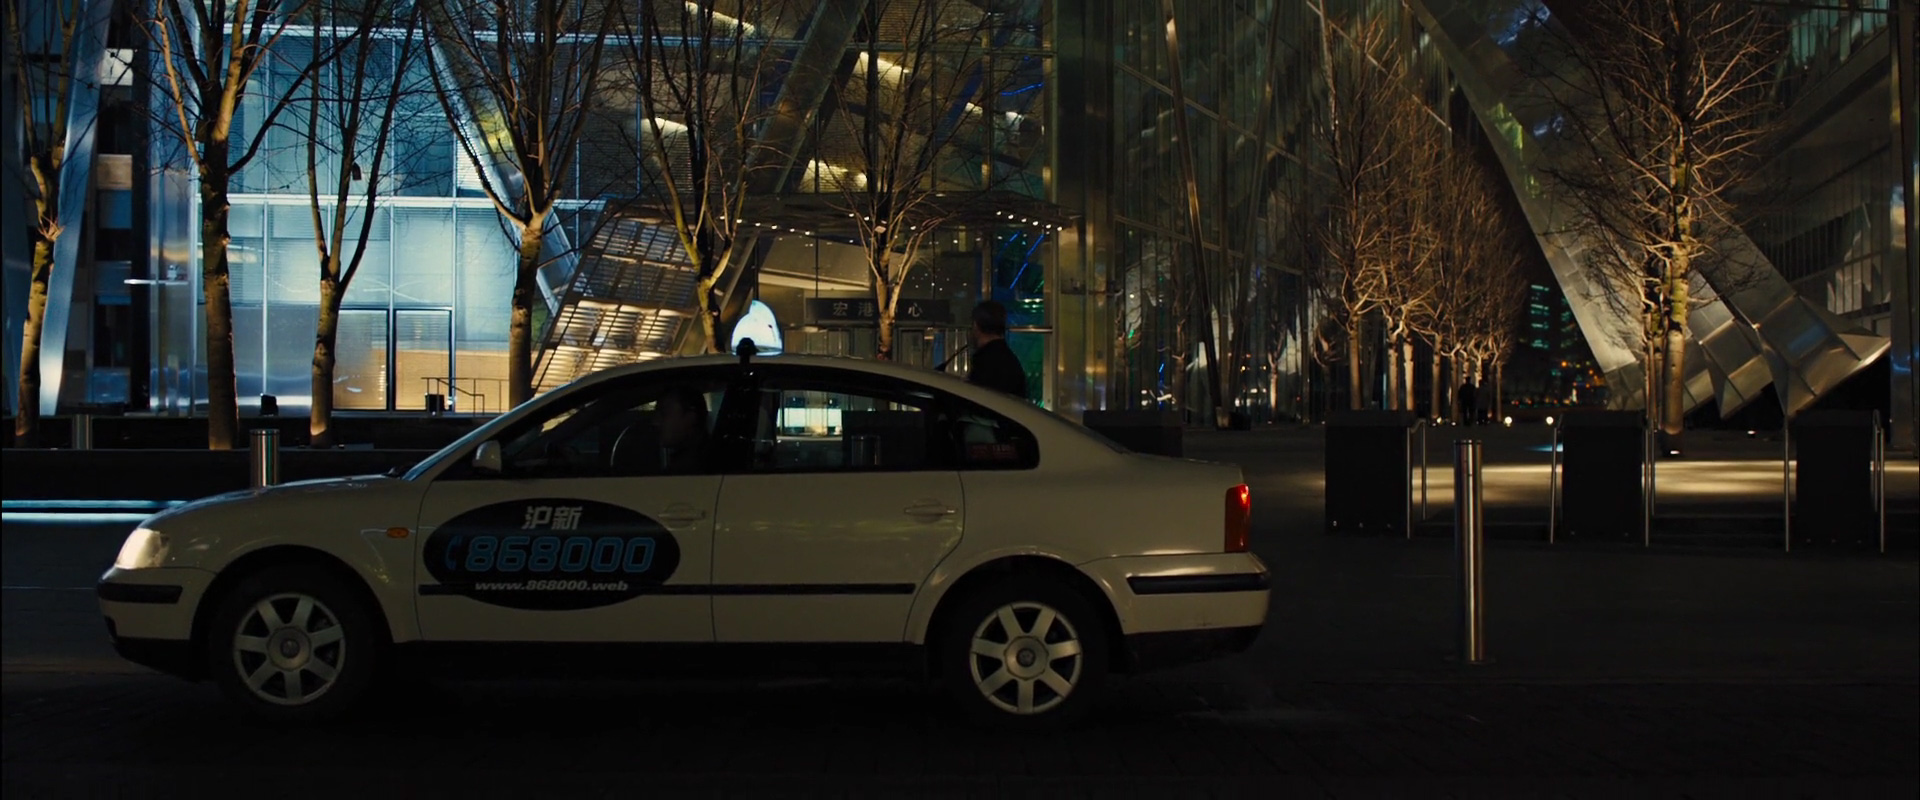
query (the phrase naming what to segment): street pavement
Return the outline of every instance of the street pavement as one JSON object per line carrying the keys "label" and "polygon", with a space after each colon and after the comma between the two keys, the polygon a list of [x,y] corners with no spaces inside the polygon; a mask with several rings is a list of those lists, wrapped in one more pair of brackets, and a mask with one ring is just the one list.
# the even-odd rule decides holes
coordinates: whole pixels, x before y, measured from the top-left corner
{"label": "street pavement", "polygon": [[[166,797],[262,791],[289,798],[359,792],[478,796],[952,796],[1143,797],[1598,796],[1911,797],[1920,792],[1920,565],[1911,557],[1781,551],[1495,542],[1486,557],[1490,665],[1456,663],[1457,607],[1451,549],[1445,541],[1333,537],[1321,533],[1318,437],[1299,431],[1189,436],[1189,455],[1242,462],[1256,497],[1255,549],[1275,571],[1274,605],[1267,628],[1250,653],[1222,661],[1128,680],[1082,729],[1041,739],[981,733],[963,725],[925,688],[896,683],[442,684],[369,718],[322,730],[276,730],[238,719],[213,691],[121,664],[108,650],[89,589],[132,521],[66,524],[8,513],[4,526],[0,753],[6,797]],[[1491,465],[1522,466],[1548,456],[1514,433],[1488,446]],[[1728,453],[1693,457],[1751,463],[1763,443],[1722,442]]]}

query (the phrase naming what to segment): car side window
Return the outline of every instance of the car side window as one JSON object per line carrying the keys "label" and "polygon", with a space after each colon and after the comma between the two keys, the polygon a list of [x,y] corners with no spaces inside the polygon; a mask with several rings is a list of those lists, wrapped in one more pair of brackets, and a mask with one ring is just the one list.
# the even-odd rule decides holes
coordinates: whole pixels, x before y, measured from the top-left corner
{"label": "car side window", "polygon": [[[599,390],[590,389],[550,407],[503,432],[496,440],[502,444],[503,478],[514,479],[606,478],[685,474],[714,474],[723,466],[714,439],[715,414],[728,387],[718,375],[677,377],[649,375]],[[464,470],[447,477],[472,479],[481,477]]]}
{"label": "car side window", "polygon": [[1040,454],[1036,437],[1025,427],[978,404],[952,396],[945,396],[940,406],[938,425],[946,429],[944,439],[952,445],[948,461],[954,468],[962,470],[1010,470],[1031,469],[1038,466]]}
{"label": "car side window", "polygon": [[937,429],[936,397],[903,384],[824,374],[775,374],[759,380],[754,401],[753,467],[758,472],[908,471],[949,468]]}

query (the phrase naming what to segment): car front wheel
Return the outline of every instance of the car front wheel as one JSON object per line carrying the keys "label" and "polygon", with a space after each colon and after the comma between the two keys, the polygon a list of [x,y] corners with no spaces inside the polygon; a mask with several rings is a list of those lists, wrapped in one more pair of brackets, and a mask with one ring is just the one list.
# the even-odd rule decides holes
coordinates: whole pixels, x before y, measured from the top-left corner
{"label": "car front wheel", "polygon": [[1080,716],[1096,701],[1107,676],[1108,653],[1104,621],[1091,604],[1077,592],[1041,580],[1021,579],[989,587],[964,598],[943,635],[940,670],[949,691],[974,720],[998,726],[1041,728],[1067,724]]}
{"label": "car front wheel", "polygon": [[370,684],[378,649],[370,610],[348,586],[323,570],[301,565],[268,568],[245,578],[223,598],[207,634],[209,672],[225,693],[255,715],[276,721],[305,722],[335,718],[354,707]]}

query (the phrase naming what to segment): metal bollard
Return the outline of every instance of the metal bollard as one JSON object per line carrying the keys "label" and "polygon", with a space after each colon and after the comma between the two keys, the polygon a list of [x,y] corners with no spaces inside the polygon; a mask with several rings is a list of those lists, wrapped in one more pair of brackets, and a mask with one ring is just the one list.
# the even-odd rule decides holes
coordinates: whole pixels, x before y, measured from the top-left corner
{"label": "metal bollard", "polygon": [[1886,467],[1886,437],[1881,425],[1879,413],[1876,409],[1873,414],[1872,443],[1873,464],[1872,469],[1872,478],[1874,482],[1872,490],[1878,521],[1878,550],[1880,554],[1886,554],[1887,522],[1885,479]]}
{"label": "metal bollard", "polygon": [[1560,477],[1561,463],[1561,427],[1557,424],[1552,427],[1552,434],[1550,447],[1549,492],[1549,511],[1548,544],[1556,543],[1561,497]]}
{"label": "metal bollard", "polygon": [[1793,469],[1791,423],[1790,419],[1783,423],[1782,433],[1783,455],[1782,465],[1783,511],[1783,551],[1791,553],[1793,511]]}
{"label": "metal bollard", "polygon": [[1482,484],[1483,443],[1475,440],[1459,440],[1455,442],[1454,489],[1456,550],[1462,603],[1460,661],[1465,664],[1482,664],[1487,661],[1484,631],[1483,555],[1484,549],[1484,514]]}
{"label": "metal bollard", "polygon": [[93,439],[93,419],[91,414],[83,413],[76,413],[71,418],[71,445],[73,450],[94,450]]}
{"label": "metal bollard", "polygon": [[256,490],[279,484],[279,433],[277,429],[253,429],[250,434],[250,469],[251,487]]}

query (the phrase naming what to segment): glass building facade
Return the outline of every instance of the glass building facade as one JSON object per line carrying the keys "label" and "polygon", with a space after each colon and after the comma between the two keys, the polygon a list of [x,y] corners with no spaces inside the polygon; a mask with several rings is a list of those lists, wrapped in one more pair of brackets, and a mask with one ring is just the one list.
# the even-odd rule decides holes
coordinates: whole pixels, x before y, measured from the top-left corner
{"label": "glass building facade", "polygon": [[[1174,2],[1172,31],[1160,0],[944,0],[958,18],[991,20],[979,86],[953,102],[996,123],[977,136],[957,137],[943,187],[1005,195],[994,223],[969,220],[941,228],[905,281],[896,359],[929,367],[959,355],[974,302],[991,297],[1010,309],[1011,342],[1030,370],[1030,398],[1058,411],[1167,405],[1170,370],[1204,368],[1196,352],[1179,352],[1165,292],[1173,270],[1256,273],[1277,321],[1238,341],[1268,355],[1251,359],[1242,403],[1259,403],[1262,416],[1295,414],[1304,369],[1297,329],[1305,297],[1264,220],[1278,193],[1297,183],[1310,73],[1311,12],[1300,2]],[[502,410],[515,245],[432,94],[404,102],[386,135],[392,160],[340,321],[334,399],[341,412],[421,410],[429,394],[449,395],[455,411]],[[103,102],[117,132],[101,138],[93,187],[126,241],[82,254],[72,298],[73,325],[58,391],[61,408],[102,403],[164,414],[195,414],[207,402],[197,189],[179,141],[163,124],[167,100],[154,84],[158,58],[136,23],[135,4],[120,3],[109,36],[129,69]],[[899,54],[908,48],[916,2],[723,3],[790,56],[767,98],[811,95],[815,101],[785,142],[788,169],[761,192],[787,201],[720,280],[732,297],[764,300],[786,326],[787,351],[872,356],[877,332],[859,308],[871,300],[866,266],[818,177],[844,164],[846,123],[834,119],[833,93],[857,85],[867,49]],[[634,147],[645,112],[633,92],[609,92],[584,141],[543,282],[538,371],[543,389],[587,366],[705,348],[686,318],[685,257],[663,225],[610,225],[614,203],[659,192]],[[304,111],[291,107],[264,136],[260,155],[234,181],[230,252],[237,369],[243,413],[270,394],[286,414],[308,405],[319,274],[307,185]],[[276,46],[274,64],[253,79],[236,119],[236,142],[250,138],[317,40],[312,29],[295,26]],[[617,232],[654,246],[636,260],[659,278],[654,296],[630,303],[605,290]],[[323,186],[357,163],[341,156],[331,119],[314,120],[323,145],[315,170]],[[809,58],[827,67],[829,87],[794,87]],[[470,98],[454,98],[464,136],[485,125]],[[586,318],[597,306],[628,308],[624,331]],[[427,60],[412,58],[410,85],[431,84]],[[1185,215],[1190,193],[1197,193],[1198,226]],[[616,349],[657,334],[659,343]]]}
{"label": "glass building facade", "polygon": [[[962,128],[932,180],[948,192],[989,194],[995,213],[944,224],[905,281],[894,358],[914,365],[965,364],[966,312],[981,298],[1005,303],[1033,400],[1058,411],[1208,406],[1207,358],[1194,326],[1213,324],[1233,375],[1225,403],[1261,421],[1307,418],[1315,411],[1314,308],[1292,252],[1285,210],[1310,188],[1320,4],[1286,0],[740,0],[718,4],[666,2],[658,8],[721,10],[781,56],[758,101],[771,111],[761,141],[781,162],[746,213],[756,224],[718,280],[734,316],[749,298],[767,302],[785,327],[786,351],[871,356],[878,348],[865,257],[823,177],[853,168],[849,120],[873,111],[839,100],[877,69],[883,82],[912,49],[916,10],[943,2],[942,19],[982,34],[966,54],[930,64],[981,76],[944,101]],[[97,133],[79,169],[91,197],[56,292],[63,316],[47,372],[62,410],[99,403],[164,414],[194,414],[206,401],[196,185],[167,126],[138,2],[77,0],[77,7],[112,17],[100,43]],[[458,411],[496,412],[503,406],[515,243],[480,182],[504,177],[480,132],[493,129],[472,96],[450,97],[454,126],[432,93],[406,102],[385,132],[392,164],[340,322],[334,401],[342,412],[413,411],[439,393]],[[1836,139],[1815,171],[1805,155],[1824,138],[1810,133],[1790,160],[1802,174],[1751,237],[1801,295],[1912,350],[1910,227],[1896,174],[1912,179],[1912,156],[1889,133],[1891,18],[1882,0],[1849,11],[1797,10],[1780,88],[1798,109],[1838,108],[1879,127]],[[646,109],[619,58],[601,64],[603,92],[582,140],[548,249],[536,319],[536,381],[543,390],[597,367],[705,349],[693,319],[692,271],[669,225],[620,210],[662,194],[640,141],[648,114],[672,120],[674,108]],[[307,405],[319,295],[301,111],[294,109],[266,134],[260,156],[235,180],[231,237],[235,348],[243,411],[271,394],[286,414]],[[1506,45],[1543,3],[1328,2],[1334,16],[1381,15],[1398,21],[1430,104],[1458,126],[1477,113],[1497,138],[1518,123],[1495,90],[1456,91],[1473,41]],[[256,76],[238,115],[239,139],[251,136],[315,37],[297,26],[280,42],[275,66]],[[20,236],[5,236],[8,407],[15,405],[26,254]],[[14,157],[1,211],[13,231],[26,220]],[[1198,313],[1175,295],[1199,284],[1233,314]],[[360,165],[325,146],[315,172],[324,181]],[[412,59],[410,85],[432,85],[426,59]],[[458,137],[480,144],[484,167],[465,157]]]}

